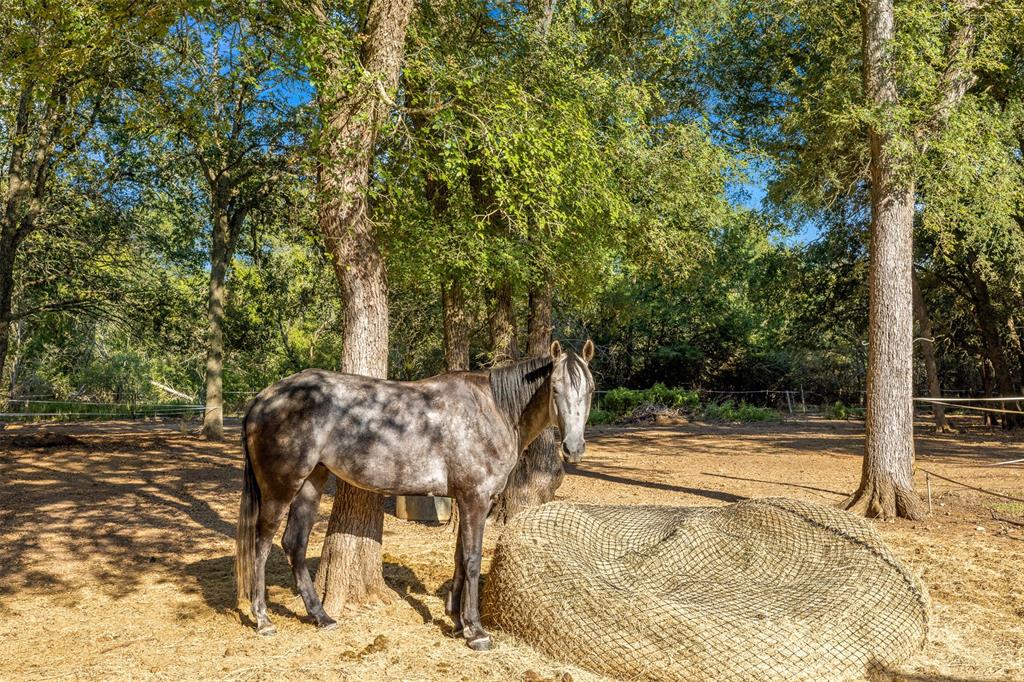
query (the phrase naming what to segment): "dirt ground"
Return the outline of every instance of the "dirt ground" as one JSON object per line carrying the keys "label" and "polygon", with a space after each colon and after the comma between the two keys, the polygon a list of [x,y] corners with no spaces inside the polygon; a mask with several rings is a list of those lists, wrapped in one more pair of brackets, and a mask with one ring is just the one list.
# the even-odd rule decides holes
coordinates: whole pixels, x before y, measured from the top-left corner
{"label": "dirt ground", "polygon": [[[547,658],[499,631],[493,652],[475,653],[452,637],[440,596],[451,574],[454,537],[450,529],[385,518],[385,578],[397,594],[392,603],[342,613],[339,630],[319,634],[307,620],[282,552],[276,548],[268,569],[269,598],[279,635],[260,639],[236,609],[232,574],[234,525],[241,483],[237,425],[224,445],[206,442],[170,424],[106,423],[101,424],[10,426],[0,433],[0,679],[215,679],[468,680],[584,681],[602,678]],[[593,430],[585,460],[568,473],[558,499],[623,504],[722,505],[744,497],[789,496],[834,505],[856,487],[860,470],[862,424],[809,419],[756,426],[689,424]],[[901,670],[875,674],[876,679],[942,682],[1024,680],[1024,505],[960,487],[932,476],[933,516],[922,522],[878,523],[879,531],[927,584],[934,605],[928,645]],[[927,482],[921,469],[1024,499],[1024,463],[989,468],[992,463],[1024,457],[1024,438],[975,427],[959,435],[932,435],[919,425],[917,488],[924,494]],[[311,554],[318,554],[331,505],[327,498],[311,542]],[[488,528],[487,551],[491,552],[497,533]]]}

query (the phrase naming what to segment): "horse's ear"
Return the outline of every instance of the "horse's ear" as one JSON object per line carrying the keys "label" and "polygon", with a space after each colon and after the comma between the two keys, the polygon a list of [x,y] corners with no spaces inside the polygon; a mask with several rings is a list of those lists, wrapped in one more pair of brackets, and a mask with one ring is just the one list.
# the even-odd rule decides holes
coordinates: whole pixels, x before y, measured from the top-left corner
{"label": "horse's ear", "polygon": [[595,352],[595,347],[592,340],[588,339],[584,345],[582,352],[582,359],[588,364],[593,357]]}
{"label": "horse's ear", "polygon": [[562,349],[559,341],[556,340],[552,342],[550,349],[550,354],[553,359],[557,359],[562,353]]}

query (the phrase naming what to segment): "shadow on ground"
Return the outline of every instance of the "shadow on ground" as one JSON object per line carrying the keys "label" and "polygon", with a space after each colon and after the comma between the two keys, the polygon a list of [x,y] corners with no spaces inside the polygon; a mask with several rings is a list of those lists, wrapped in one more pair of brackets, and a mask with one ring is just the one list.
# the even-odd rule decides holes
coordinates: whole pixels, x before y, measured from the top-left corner
{"label": "shadow on ground", "polygon": [[678,485],[643,479],[644,476],[657,476],[659,472],[648,469],[637,469],[604,465],[599,463],[585,462],[577,465],[565,464],[565,470],[568,475],[588,477],[611,482],[673,492],[684,493],[724,502],[734,502],[748,499],[745,497],[726,492]]}
{"label": "shadow on ground", "polygon": [[[6,553],[0,565],[0,597],[17,590],[59,586],[66,591],[74,591],[81,577],[45,571],[39,557],[74,556],[77,570],[89,570],[111,597],[120,598],[133,592],[144,577],[159,568],[181,570],[180,554],[218,543],[230,543],[235,533],[233,519],[226,518],[225,510],[210,503],[235,499],[241,488],[240,456],[235,433],[223,443],[211,443],[169,431],[142,430],[113,433],[107,428],[68,440],[41,438],[39,447],[14,447],[12,437],[5,434],[0,461],[0,537]],[[61,561],[46,561],[44,565],[60,567]]]}

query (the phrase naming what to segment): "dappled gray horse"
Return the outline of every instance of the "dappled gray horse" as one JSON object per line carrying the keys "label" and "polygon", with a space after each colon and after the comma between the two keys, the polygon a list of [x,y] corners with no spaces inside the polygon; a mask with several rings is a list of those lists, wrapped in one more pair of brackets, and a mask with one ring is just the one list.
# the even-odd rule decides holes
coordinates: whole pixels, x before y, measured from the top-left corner
{"label": "dappled gray horse", "polygon": [[319,370],[305,370],[266,388],[254,399],[243,421],[244,479],[238,527],[235,571],[240,599],[250,599],[258,633],[273,634],[276,630],[267,615],[265,596],[265,567],[274,535],[286,511],[289,515],[282,542],[307,611],[322,629],[337,625],[326,613],[308,572],[305,557],[309,535],[329,471],[352,485],[383,494],[453,496],[458,503],[459,519],[454,578],[445,608],[470,647],[481,651],[490,647],[490,638],[480,623],[478,591],[484,523],[494,499],[502,490],[521,453],[544,429],[557,424],[561,433],[563,458],[578,463],[585,448],[584,431],[595,386],[588,365],[595,351],[588,339],[580,356],[553,343],[549,355],[485,372],[452,372],[418,382],[397,382]]}

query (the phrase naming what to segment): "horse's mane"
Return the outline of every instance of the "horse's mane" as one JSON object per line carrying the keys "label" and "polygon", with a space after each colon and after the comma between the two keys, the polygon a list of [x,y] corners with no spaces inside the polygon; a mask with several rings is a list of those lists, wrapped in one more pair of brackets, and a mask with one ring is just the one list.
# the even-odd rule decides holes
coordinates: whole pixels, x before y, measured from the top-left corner
{"label": "horse's mane", "polygon": [[586,381],[590,384],[589,388],[593,388],[593,381],[589,373],[586,362],[576,353],[571,351],[566,351],[566,358],[565,369],[571,383],[574,387],[578,386],[580,382]]}
{"label": "horse's mane", "polygon": [[553,369],[553,359],[549,356],[541,356],[490,370],[489,375],[489,382],[493,396],[498,406],[514,424],[518,422],[523,412],[545,380],[550,377]]}

